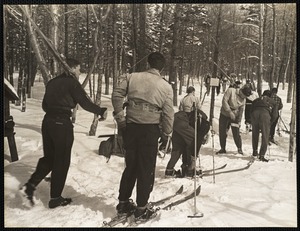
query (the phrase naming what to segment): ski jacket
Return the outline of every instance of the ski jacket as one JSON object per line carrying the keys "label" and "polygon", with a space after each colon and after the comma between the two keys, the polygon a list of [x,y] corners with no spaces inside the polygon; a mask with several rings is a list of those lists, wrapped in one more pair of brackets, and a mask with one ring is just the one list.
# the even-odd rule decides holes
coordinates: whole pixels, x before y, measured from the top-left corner
{"label": "ski jacket", "polygon": [[72,113],[71,109],[74,109],[77,103],[85,110],[100,115],[103,113],[102,109],[91,101],[79,82],[79,81],[70,75],[64,73],[52,79],[47,83],[44,97],[42,103],[42,107],[46,114],[51,115],[51,114],[56,115],[64,115],[67,117],[71,117]]}
{"label": "ski jacket", "polygon": [[277,119],[278,115],[278,108],[275,101],[271,98],[267,96],[262,96],[259,98],[254,100],[252,104],[251,113],[252,113],[255,111],[259,111],[262,113],[266,112],[270,114],[271,120],[271,124]]}
{"label": "ski jacket", "polygon": [[115,88],[112,94],[112,102],[115,114],[120,114],[123,110],[123,105],[125,97],[127,96],[128,105],[126,108],[126,123],[149,124],[161,124],[163,133],[170,134],[172,130],[174,118],[173,99],[173,91],[171,85],[160,75],[158,70],[154,69],[150,69],[144,72],[138,72],[130,74]]}
{"label": "ski jacket", "polygon": [[199,110],[201,110],[201,106],[200,101],[198,98],[199,97],[194,96],[193,93],[189,93],[191,94],[187,94],[180,102],[179,109],[181,111],[187,112],[191,112],[193,109],[193,104],[195,103],[196,108]]}
{"label": "ski jacket", "polygon": [[179,134],[183,139],[185,141],[186,145],[190,145],[194,138],[195,132],[194,128],[191,126],[190,126],[188,114],[187,113],[183,111],[179,111],[174,114],[174,119],[173,130]]}
{"label": "ski jacket", "polygon": [[283,107],[282,101],[280,97],[275,94],[272,94],[271,97],[275,102],[278,108],[278,111],[282,109]]}
{"label": "ski jacket", "polygon": [[240,123],[242,119],[244,109],[245,105],[246,99],[241,96],[240,89],[238,88],[228,88],[226,92],[225,92],[222,100],[221,113],[222,114],[227,117],[230,117],[230,113],[231,111],[235,114],[236,118],[236,121],[234,122]]}

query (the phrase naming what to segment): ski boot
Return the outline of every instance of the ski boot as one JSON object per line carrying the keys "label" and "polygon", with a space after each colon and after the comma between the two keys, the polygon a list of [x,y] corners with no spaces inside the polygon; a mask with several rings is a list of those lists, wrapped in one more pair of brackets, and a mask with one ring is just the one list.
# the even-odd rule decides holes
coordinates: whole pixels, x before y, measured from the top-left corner
{"label": "ski boot", "polygon": [[136,206],[132,199],[128,199],[127,201],[119,201],[119,203],[116,207],[117,212],[119,217],[124,216],[129,216],[135,211],[136,207]]}
{"label": "ski boot", "polygon": [[165,177],[172,178],[170,177],[174,177],[176,178],[181,177],[181,173],[180,170],[177,170],[177,171],[174,169],[166,169],[165,173]]}

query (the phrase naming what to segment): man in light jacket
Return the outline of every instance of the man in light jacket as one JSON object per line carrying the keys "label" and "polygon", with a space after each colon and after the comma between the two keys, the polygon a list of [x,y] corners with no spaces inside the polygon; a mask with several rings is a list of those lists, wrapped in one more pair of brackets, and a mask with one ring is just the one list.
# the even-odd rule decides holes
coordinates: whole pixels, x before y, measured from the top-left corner
{"label": "man in light jacket", "polygon": [[235,144],[236,144],[239,154],[243,154],[242,147],[242,143],[240,135],[240,126],[242,118],[246,100],[251,94],[251,89],[246,85],[240,89],[241,88],[228,88],[223,97],[221,111],[219,121],[219,138],[221,149],[216,154],[226,154],[226,143],[227,133],[230,126],[232,131]]}
{"label": "man in light jacket", "polygon": [[[112,94],[112,102],[114,109],[114,117],[118,124],[119,129],[123,130],[123,137],[126,151],[125,158],[126,166],[122,175],[119,191],[119,203],[116,208],[119,215],[129,215],[133,213],[136,220],[148,220],[155,212],[148,202],[148,200],[154,184],[156,160],[158,149],[158,139],[160,136],[160,131],[159,124],[161,124],[162,130],[165,137],[171,136],[174,118],[173,99],[173,91],[171,86],[160,74],[165,64],[165,58],[160,52],[153,52],[148,57],[148,62],[151,68],[147,71],[129,74],[114,90]],[[132,194],[132,191],[137,181],[136,207],[130,198]],[[127,98],[126,117],[122,107],[126,96]]]}

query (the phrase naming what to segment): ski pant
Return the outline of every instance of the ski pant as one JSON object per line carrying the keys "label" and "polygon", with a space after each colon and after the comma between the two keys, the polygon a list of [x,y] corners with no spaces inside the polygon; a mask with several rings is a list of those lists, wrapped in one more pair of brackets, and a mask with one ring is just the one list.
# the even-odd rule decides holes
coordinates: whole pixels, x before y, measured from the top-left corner
{"label": "ski pant", "polygon": [[182,154],[182,168],[189,166],[189,168],[192,168],[191,161],[192,161],[191,156],[194,149],[191,147],[194,142],[193,142],[189,145],[186,144],[184,139],[180,136],[180,134],[175,131],[174,130],[172,137],[172,148],[171,157],[167,165],[166,169],[174,169],[174,168],[180,157]]}
{"label": "ski pant", "polygon": [[270,131],[270,138],[274,138],[275,133],[275,129],[279,119],[279,115],[276,120],[271,124]]}
{"label": "ski pant", "polygon": [[251,101],[246,98],[245,112],[244,117],[245,115],[245,124],[251,124],[251,113],[252,101]]}
{"label": "ski pant", "polygon": [[31,176],[28,182],[35,186],[37,186],[51,171],[51,179],[50,194],[51,198],[56,198],[60,196],[63,190],[67,176],[70,164],[71,152],[72,147],[74,139],[73,129],[73,125],[69,117],[65,116],[53,115],[49,116],[46,114],[43,120],[42,125],[42,132],[43,146],[44,156],[39,159],[35,172]]}
{"label": "ski pant", "polygon": [[257,151],[258,147],[259,135],[261,129],[262,139],[259,154],[260,157],[264,157],[265,153],[266,153],[269,141],[270,126],[270,122],[271,118],[269,111],[265,110],[256,110],[251,113],[252,124],[252,144],[253,152]]}
{"label": "ski pant", "polygon": [[[227,117],[222,114],[220,114],[219,123],[219,138],[221,149],[226,150],[226,140],[228,131],[231,123],[237,123],[234,121],[232,121],[230,117]],[[238,127],[235,127],[231,126],[232,133],[233,135],[234,141],[238,149],[241,148],[242,148],[242,143],[240,133],[240,131]]]}
{"label": "ski pant", "polygon": [[153,189],[154,180],[155,176],[155,171],[156,161],[158,149],[158,139],[160,135],[159,124],[143,124],[127,123],[125,132],[124,136],[124,143],[126,152],[125,157],[125,162],[126,166],[124,170],[121,178],[119,191],[119,195],[118,199],[121,201],[127,201],[131,197],[133,188],[136,182],[136,202],[138,207],[143,207],[148,204],[148,200]]}

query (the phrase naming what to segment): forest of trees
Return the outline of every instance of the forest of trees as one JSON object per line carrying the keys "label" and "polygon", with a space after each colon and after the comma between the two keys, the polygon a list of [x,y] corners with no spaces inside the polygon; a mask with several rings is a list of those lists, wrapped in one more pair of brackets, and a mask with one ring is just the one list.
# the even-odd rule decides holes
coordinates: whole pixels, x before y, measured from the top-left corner
{"label": "forest of trees", "polygon": [[[101,94],[111,94],[110,89],[117,84],[118,78],[121,74],[145,70],[147,66],[147,55],[153,51],[161,51],[167,59],[167,64],[162,73],[173,86],[174,94],[174,105],[177,106],[177,95],[182,93],[182,85],[192,85],[194,80],[203,83],[203,79],[209,72],[213,77],[235,73],[241,80],[250,79],[256,82],[258,94],[262,93],[261,82],[268,81],[270,88],[276,86],[285,89],[288,82],[287,101],[291,102],[296,80],[296,3],[240,4],[196,4],[130,4],[26,5],[4,5],[3,16],[4,33],[5,77],[12,83],[14,71],[19,73],[18,92],[23,98],[30,97],[31,88],[38,73],[42,75],[45,84],[64,69],[69,70],[65,62],[65,57],[72,57],[81,61],[83,71],[86,75],[83,85],[89,84],[89,94],[96,103],[101,103]],[[103,80],[106,88],[101,89]]]}

